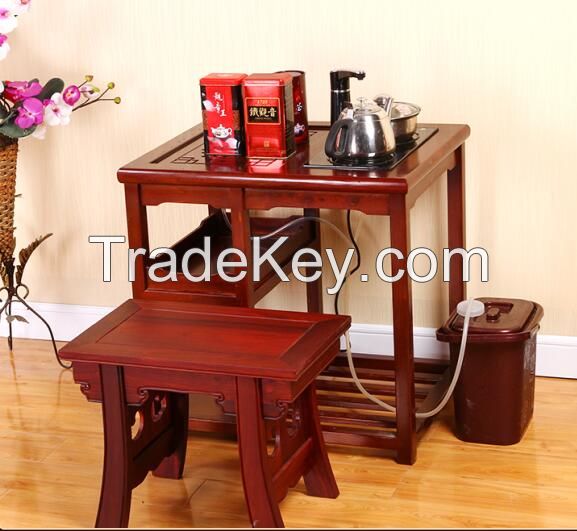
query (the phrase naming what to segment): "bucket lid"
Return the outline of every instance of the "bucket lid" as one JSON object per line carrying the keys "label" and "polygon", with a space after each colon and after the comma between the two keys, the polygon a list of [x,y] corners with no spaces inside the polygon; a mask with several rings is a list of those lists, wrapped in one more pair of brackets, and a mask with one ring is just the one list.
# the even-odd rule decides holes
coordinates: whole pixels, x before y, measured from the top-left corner
{"label": "bucket lid", "polygon": [[[530,301],[518,299],[490,298],[479,298],[485,305],[485,314],[470,319],[469,328],[469,338],[473,341],[514,341],[527,339],[530,333],[539,323],[543,315],[543,311],[540,305]],[[445,341],[460,340],[463,328],[464,318],[455,311],[444,326],[437,333],[438,339]]]}

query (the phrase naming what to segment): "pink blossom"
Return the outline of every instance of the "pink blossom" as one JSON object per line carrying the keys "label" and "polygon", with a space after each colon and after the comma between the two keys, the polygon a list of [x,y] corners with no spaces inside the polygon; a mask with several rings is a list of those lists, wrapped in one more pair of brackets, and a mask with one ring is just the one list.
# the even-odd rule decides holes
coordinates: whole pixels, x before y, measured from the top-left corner
{"label": "pink blossom", "polygon": [[23,81],[14,81],[16,82],[7,81],[5,84],[5,97],[14,103],[16,103],[27,98],[31,98],[39,95],[42,90],[42,86],[36,81],[31,82]]}
{"label": "pink blossom", "polygon": [[42,124],[44,117],[44,106],[41,101],[36,98],[26,98],[18,109],[19,114],[15,121],[16,125],[22,129],[27,129],[33,126]]}
{"label": "pink blossom", "polygon": [[16,13],[16,14],[20,15],[29,11],[29,10],[32,0],[12,0],[14,4],[14,9]]}
{"label": "pink blossom", "polygon": [[70,121],[70,118],[73,108],[64,101],[61,93],[55,93],[50,100],[44,101],[46,124],[50,126],[64,125],[68,125]]}
{"label": "pink blossom", "polygon": [[100,91],[101,90],[91,84],[84,84],[84,85],[80,87],[81,94],[86,98],[91,100],[97,97]]}
{"label": "pink blossom", "polygon": [[81,96],[80,89],[75,85],[71,85],[64,90],[63,95],[63,99],[65,103],[71,106],[78,102]]}
{"label": "pink blossom", "polygon": [[12,0],[0,0],[0,32],[4,34],[9,33],[14,30],[17,26],[17,20],[16,15],[18,15],[18,9],[15,2]]}

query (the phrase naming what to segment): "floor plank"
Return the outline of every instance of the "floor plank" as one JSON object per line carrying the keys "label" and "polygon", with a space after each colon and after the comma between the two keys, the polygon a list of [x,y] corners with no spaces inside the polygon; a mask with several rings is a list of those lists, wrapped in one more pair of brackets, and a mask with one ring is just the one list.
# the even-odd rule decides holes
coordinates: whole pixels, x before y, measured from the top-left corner
{"label": "floor plank", "polygon": [[[342,496],[335,500],[307,497],[301,481],[280,506],[287,526],[296,527],[575,527],[577,523],[577,381],[541,378],[537,382],[535,417],[522,443],[507,447],[466,444],[452,436],[449,408],[433,424],[420,443],[417,462],[413,467],[399,465],[376,452],[331,448],[330,456]],[[13,354],[0,347],[0,527],[92,527],[99,495],[103,451],[100,407],[86,401],[69,373],[55,364],[48,343],[41,341],[17,340]],[[150,477],[134,491],[130,527],[244,527],[248,525],[235,442],[201,437],[190,437],[184,480],[176,481]]]}

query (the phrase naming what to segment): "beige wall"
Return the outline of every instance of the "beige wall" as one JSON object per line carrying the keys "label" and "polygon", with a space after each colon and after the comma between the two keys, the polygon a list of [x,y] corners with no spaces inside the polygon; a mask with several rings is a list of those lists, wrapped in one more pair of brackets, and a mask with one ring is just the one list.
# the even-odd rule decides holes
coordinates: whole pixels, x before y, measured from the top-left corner
{"label": "beige wall", "polygon": [[[577,335],[575,270],[577,265],[576,225],[577,109],[577,40],[574,36],[577,2],[470,2],[441,0],[433,2],[256,1],[128,0],[117,1],[37,0],[11,39],[13,51],[2,65],[3,79],[47,78],[55,73],[73,82],[89,71],[103,82],[114,79],[124,100],[122,107],[104,105],[75,114],[71,127],[51,130],[46,141],[23,140],[19,167],[18,238],[21,245],[45,230],[56,234],[31,261],[26,277],[32,289],[31,300],[92,305],[114,305],[129,295],[124,255],[116,254],[113,284],[101,284],[100,249],[87,243],[88,234],[125,234],[123,193],[114,173],[118,167],[199,121],[198,77],[211,71],[272,71],[289,67],[306,70],[310,118],[328,119],[328,70],[339,65],[364,67],[369,75],[353,89],[357,95],[386,91],[423,106],[422,121],[469,123],[473,132],[467,147],[468,245],[485,247],[490,253],[490,284],[471,283],[470,294],[526,297],[542,302],[546,311],[544,333]],[[365,286],[354,282],[344,295],[343,309],[352,313],[356,322],[390,320],[390,307],[383,301],[388,287],[376,281]],[[442,187],[435,187],[418,204],[413,215],[414,243],[443,246]],[[161,243],[196,223],[202,215],[201,209],[164,207],[154,218],[154,241]],[[415,288],[416,325],[438,325],[445,313],[440,283]],[[367,217],[360,237],[366,260],[373,260],[378,240],[388,233],[388,220]],[[297,305],[301,287],[291,286],[269,298],[266,303]],[[343,213],[325,214],[342,224]]]}

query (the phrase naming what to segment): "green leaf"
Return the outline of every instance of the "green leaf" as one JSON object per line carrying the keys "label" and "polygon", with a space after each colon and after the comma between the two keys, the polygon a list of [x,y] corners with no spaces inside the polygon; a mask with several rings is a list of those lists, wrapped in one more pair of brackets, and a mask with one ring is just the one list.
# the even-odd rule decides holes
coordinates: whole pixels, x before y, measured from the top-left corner
{"label": "green leaf", "polygon": [[59,78],[52,78],[45,84],[42,90],[38,96],[36,96],[40,101],[44,101],[46,99],[50,99],[54,93],[61,92],[64,90],[65,85],[63,80]]}
{"label": "green leaf", "polygon": [[28,136],[34,132],[36,128],[36,126],[27,129],[23,129],[18,126],[11,120],[6,122],[0,126],[0,133],[10,138],[22,138]]}

